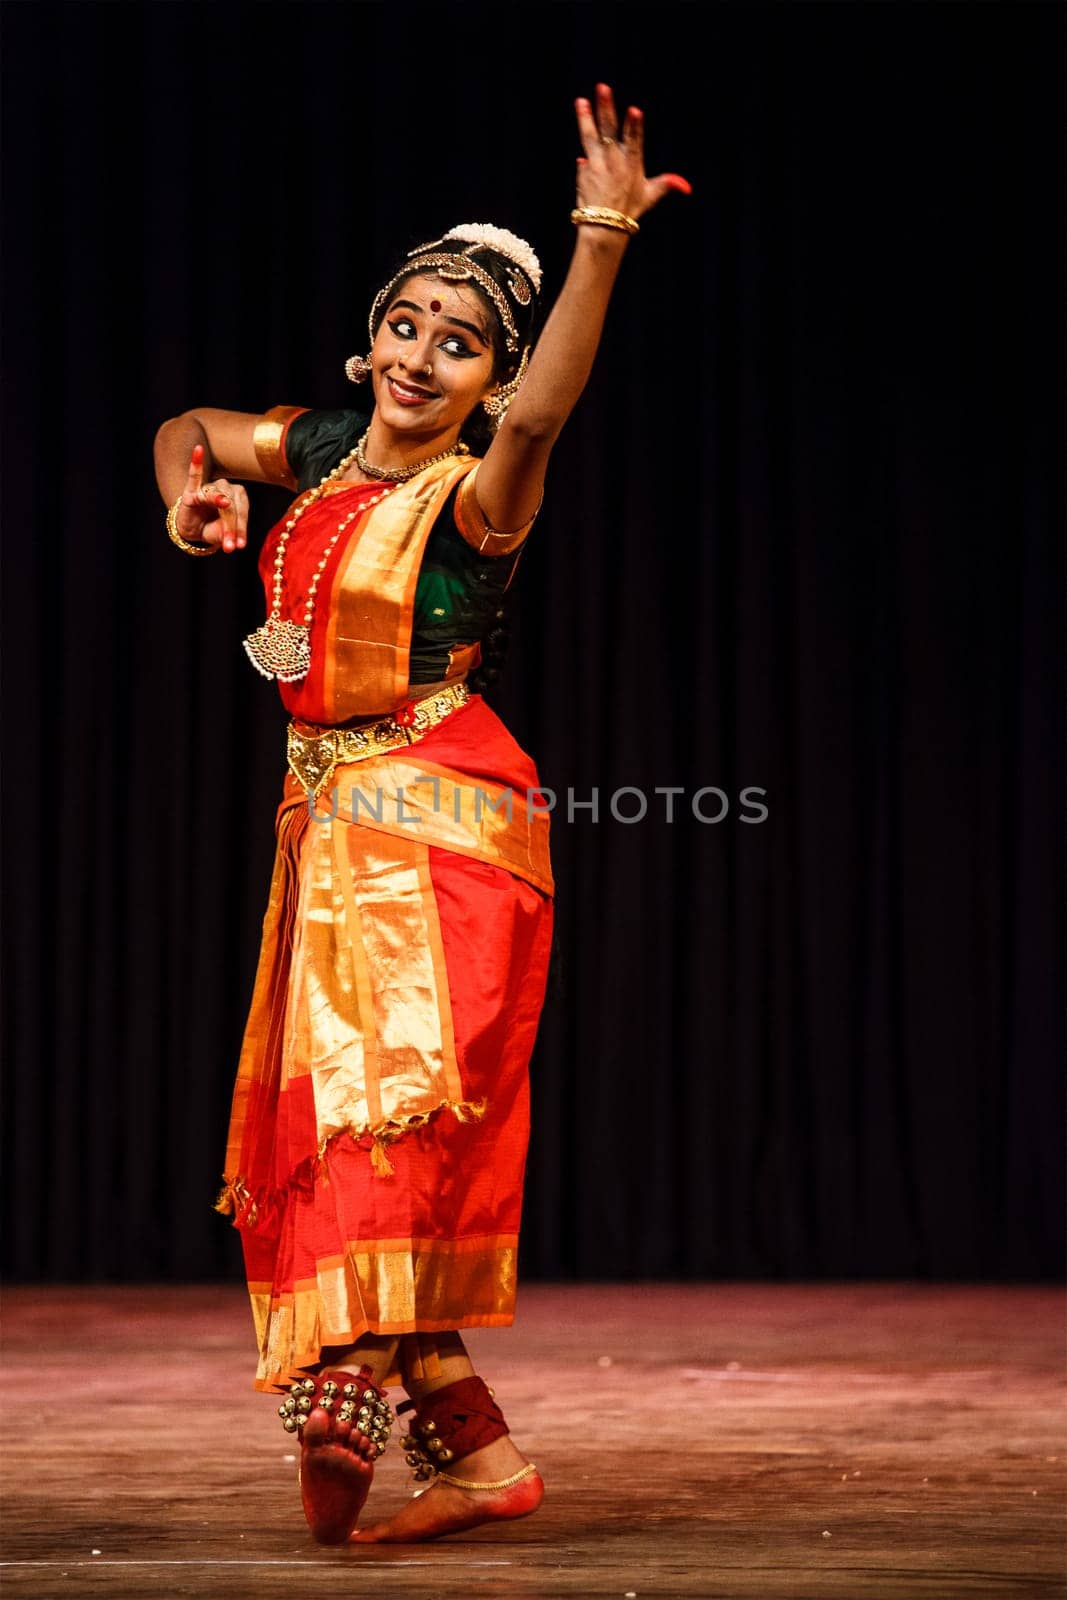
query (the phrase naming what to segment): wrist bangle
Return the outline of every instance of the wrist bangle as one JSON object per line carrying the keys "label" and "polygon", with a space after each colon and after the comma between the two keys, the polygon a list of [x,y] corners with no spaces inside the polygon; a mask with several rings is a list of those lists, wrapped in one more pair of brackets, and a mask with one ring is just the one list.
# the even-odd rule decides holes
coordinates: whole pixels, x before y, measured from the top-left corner
{"label": "wrist bangle", "polygon": [[587,223],[619,230],[629,234],[636,234],[639,230],[639,224],[635,219],[622,212],[609,208],[588,206],[575,208],[570,215],[570,220],[576,225]]}
{"label": "wrist bangle", "polygon": [[183,501],[180,495],[178,499],[168,510],[166,520],[166,526],[169,538],[180,550],[189,555],[198,557],[214,555],[219,547],[204,543],[193,544],[187,541],[180,535],[177,525],[177,512]]}

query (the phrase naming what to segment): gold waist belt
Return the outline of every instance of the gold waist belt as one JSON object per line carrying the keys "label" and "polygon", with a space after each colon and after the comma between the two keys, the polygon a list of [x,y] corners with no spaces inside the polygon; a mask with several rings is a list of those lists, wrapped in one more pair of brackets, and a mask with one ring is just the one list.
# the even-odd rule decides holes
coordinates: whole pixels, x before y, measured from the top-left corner
{"label": "gold waist belt", "polygon": [[416,743],[423,734],[441,722],[470,698],[470,691],[464,681],[409,703],[390,716],[356,727],[321,728],[290,722],[287,734],[287,757],[289,769],[310,796],[317,796],[339,766]]}

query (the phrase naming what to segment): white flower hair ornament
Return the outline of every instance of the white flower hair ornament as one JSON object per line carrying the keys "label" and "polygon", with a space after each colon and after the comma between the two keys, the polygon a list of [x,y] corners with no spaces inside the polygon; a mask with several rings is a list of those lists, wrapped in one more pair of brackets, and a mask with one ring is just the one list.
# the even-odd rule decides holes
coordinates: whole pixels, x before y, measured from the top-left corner
{"label": "white flower hair ornament", "polygon": [[511,260],[523,270],[532,282],[536,292],[540,292],[542,273],[538,258],[529,243],[508,230],[485,223],[462,224],[449,230],[439,242],[454,239],[480,244]]}

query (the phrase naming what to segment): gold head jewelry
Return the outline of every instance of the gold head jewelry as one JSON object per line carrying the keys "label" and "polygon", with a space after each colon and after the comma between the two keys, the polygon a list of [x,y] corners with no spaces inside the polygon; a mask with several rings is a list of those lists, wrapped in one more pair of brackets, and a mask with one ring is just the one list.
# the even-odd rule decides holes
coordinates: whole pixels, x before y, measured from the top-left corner
{"label": "gold head jewelry", "polygon": [[[516,304],[525,308],[540,290],[541,268],[536,254],[528,243],[509,231],[489,224],[472,223],[455,227],[440,238],[421,245],[408,253],[405,266],[378,292],[368,318],[372,342],[384,309],[396,286],[414,273],[435,272],[448,282],[472,281],[482,290],[494,307],[504,329],[508,355],[519,354],[519,335],[513,312],[503,288],[479,263],[471,259],[474,252],[490,250],[512,264],[506,275],[508,290]],[[441,249],[452,240],[462,247],[452,251]]]}
{"label": "gold head jewelry", "polygon": [[485,223],[459,224],[447,232],[441,239],[421,248],[434,248],[439,244],[451,239],[461,240],[490,249],[521,267],[531,282],[536,293],[540,290],[542,274],[540,264],[535,252],[527,242],[509,230]]}

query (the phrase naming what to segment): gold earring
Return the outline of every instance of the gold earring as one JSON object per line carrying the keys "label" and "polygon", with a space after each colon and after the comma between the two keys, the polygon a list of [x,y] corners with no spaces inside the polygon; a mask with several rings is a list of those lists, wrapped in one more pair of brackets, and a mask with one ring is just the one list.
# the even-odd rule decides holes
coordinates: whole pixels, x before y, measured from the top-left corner
{"label": "gold earring", "polygon": [[503,387],[482,401],[483,408],[487,415],[497,425],[506,413],[514,393],[510,385]]}
{"label": "gold earring", "polygon": [[499,426],[519,388],[527,370],[529,353],[529,346],[524,351],[517,371],[512,379],[482,401],[483,408],[494,427]]}
{"label": "gold earring", "polygon": [[365,381],[372,371],[372,363],[369,355],[365,357],[353,355],[345,362],[345,373],[350,381],[357,384]]}

